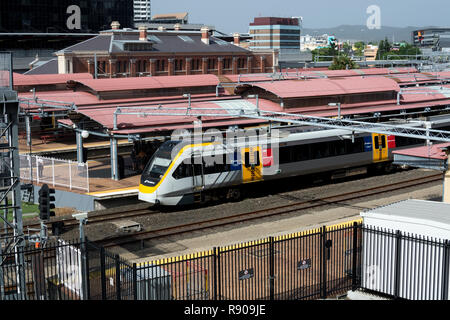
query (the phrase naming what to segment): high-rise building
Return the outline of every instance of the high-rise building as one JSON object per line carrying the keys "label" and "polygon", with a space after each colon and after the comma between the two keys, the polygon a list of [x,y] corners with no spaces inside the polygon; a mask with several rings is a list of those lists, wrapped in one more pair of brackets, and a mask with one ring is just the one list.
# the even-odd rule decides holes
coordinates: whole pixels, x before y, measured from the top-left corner
{"label": "high-rise building", "polygon": [[134,6],[134,22],[149,22],[151,19],[151,0],[133,0]]}
{"label": "high-rise building", "polygon": [[133,3],[129,0],[59,0],[55,1],[45,0],[28,0],[26,1],[0,1],[0,33],[76,33],[99,32],[97,31],[108,29],[112,21],[120,21],[123,27],[133,27]]}
{"label": "high-rise building", "polygon": [[290,50],[300,50],[300,35],[301,29],[299,21],[299,18],[262,17],[254,18],[254,23],[250,23],[249,30],[250,36],[252,36],[252,40],[250,40],[250,50],[258,50],[277,49],[281,51]]}

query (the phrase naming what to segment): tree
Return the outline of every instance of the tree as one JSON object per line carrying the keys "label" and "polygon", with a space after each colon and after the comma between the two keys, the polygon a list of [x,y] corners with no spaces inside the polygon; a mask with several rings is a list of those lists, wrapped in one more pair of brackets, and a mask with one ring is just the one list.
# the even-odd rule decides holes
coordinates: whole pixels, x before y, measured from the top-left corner
{"label": "tree", "polygon": [[349,55],[351,52],[352,54],[352,47],[349,43],[345,42],[344,44],[343,42],[343,48],[342,50],[344,54]]}
{"label": "tree", "polygon": [[386,60],[388,55],[392,54],[391,53],[392,47],[388,40],[387,36],[385,39],[386,40],[381,40],[378,47],[378,50],[376,59],[379,60]]}
{"label": "tree", "polygon": [[[312,51],[312,57],[313,61],[315,61],[315,57],[318,56],[336,56],[337,54],[337,50],[330,47],[322,47],[324,48],[319,48]],[[319,57],[319,61],[328,61],[331,59],[327,58],[324,58],[320,59]]]}
{"label": "tree", "polygon": [[365,42],[361,41],[354,43],[354,47],[356,48],[356,55],[361,56],[363,55],[363,52],[366,46]]}
{"label": "tree", "polygon": [[329,70],[340,70],[353,69],[357,69],[359,66],[346,55],[339,55],[341,56],[334,57],[333,62],[329,68]]}

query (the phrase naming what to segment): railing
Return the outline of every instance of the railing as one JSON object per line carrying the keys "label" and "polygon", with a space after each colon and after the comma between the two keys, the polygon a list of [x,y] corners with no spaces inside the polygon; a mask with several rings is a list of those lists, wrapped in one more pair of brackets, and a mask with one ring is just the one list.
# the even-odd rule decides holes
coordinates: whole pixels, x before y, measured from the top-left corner
{"label": "railing", "polygon": [[46,183],[53,187],[58,186],[69,188],[71,190],[75,189],[89,192],[89,169],[87,163],[79,163],[75,161],[57,159],[31,155],[22,154],[20,157],[20,179],[41,183]]}
{"label": "railing", "polygon": [[[82,287],[82,279],[81,274],[82,258],[79,242],[66,242],[58,240],[47,244],[43,247],[36,247],[30,245],[20,249],[24,257],[24,263],[19,269],[15,262],[16,252],[4,253],[0,255],[1,260],[0,269],[0,300],[83,300]],[[25,284],[25,292],[20,294],[18,283],[18,270],[22,270],[24,274]]]}
{"label": "railing", "polygon": [[[137,265],[129,263],[120,257],[89,241],[68,243],[61,241],[46,244],[43,248],[26,247],[23,251],[25,259],[24,269],[26,274],[26,293],[20,295],[21,299],[134,300],[277,300],[323,299],[344,294],[351,290],[363,289],[396,298],[416,300],[449,300],[450,242],[362,226],[361,221],[311,230],[289,235],[274,237],[177,257],[151,261]],[[17,269],[14,252],[0,254],[1,261],[0,268],[0,300],[17,299]]]}
{"label": "railing", "polygon": [[399,299],[418,300],[449,300],[450,241],[416,235],[407,234],[397,231],[379,229],[363,226],[362,274],[363,274],[362,288]]}

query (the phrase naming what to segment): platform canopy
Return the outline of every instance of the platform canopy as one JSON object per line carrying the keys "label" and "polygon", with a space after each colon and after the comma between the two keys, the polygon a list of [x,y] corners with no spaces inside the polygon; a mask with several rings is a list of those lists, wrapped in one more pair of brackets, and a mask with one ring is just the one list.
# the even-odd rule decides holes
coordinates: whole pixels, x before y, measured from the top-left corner
{"label": "platform canopy", "polygon": [[394,164],[401,165],[406,165],[411,167],[429,169],[441,171],[445,171],[448,170],[448,153],[450,149],[450,143],[445,143],[441,144],[437,144],[429,146],[418,147],[399,150],[393,151],[394,159]]}

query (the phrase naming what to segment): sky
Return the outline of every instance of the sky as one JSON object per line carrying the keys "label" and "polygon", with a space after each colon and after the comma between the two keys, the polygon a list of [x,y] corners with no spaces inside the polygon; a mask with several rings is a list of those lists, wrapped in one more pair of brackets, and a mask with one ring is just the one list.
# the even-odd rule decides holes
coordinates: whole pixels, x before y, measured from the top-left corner
{"label": "sky", "polygon": [[365,12],[370,5],[379,5],[381,12],[381,26],[400,27],[415,26],[419,27],[426,26],[450,26],[450,0],[444,0],[317,0],[220,0],[152,0],[152,14],[183,12],[189,12],[189,22],[210,25],[214,25],[216,29],[227,33],[238,32],[243,33],[248,32],[248,26],[255,16],[279,16],[283,17],[302,16],[304,28],[318,28],[335,27],[341,25],[365,25],[370,15]]}

